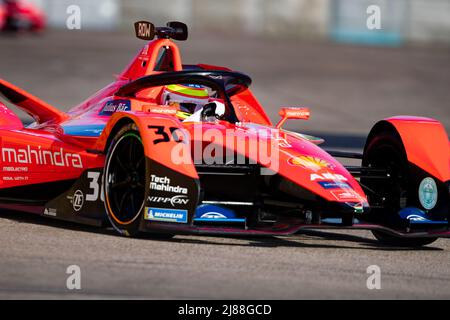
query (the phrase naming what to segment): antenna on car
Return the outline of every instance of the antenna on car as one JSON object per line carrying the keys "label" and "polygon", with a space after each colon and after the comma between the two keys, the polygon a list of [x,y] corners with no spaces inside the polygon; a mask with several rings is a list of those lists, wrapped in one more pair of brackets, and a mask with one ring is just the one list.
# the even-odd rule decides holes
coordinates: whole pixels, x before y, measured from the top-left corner
{"label": "antenna on car", "polygon": [[174,21],[167,23],[166,27],[155,27],[151,22],[143,21],[139,21],[134,24],[137,38],[148,41],[153,40],[156,36],[157,40],[162,38],[183,41],[187,40],[188,36],[188,29],[187,25],[181,22]]}

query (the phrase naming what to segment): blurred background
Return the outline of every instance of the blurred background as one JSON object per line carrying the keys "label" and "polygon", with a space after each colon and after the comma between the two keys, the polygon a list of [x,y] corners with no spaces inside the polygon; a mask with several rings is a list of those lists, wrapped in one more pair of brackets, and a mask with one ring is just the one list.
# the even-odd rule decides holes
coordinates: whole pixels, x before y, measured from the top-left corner
{"label": "blurred background", "polygon": [[[307,106],[313,111],[309,122],[290,122],[288,128],[326,137],[329,146],[338,147],[361,148],[371,127],[377,120],[394,115],[407,114],[438,118],[450,131],[450,0],[194,0],[29,0],[45,12],[49,27],[44,33],[37,35],[20,34],[0,36],[0,77],[10,81],[62,109],[67,110],[113,80],[112,75],[120,72],[144,44],[134,37],[133,22],[146,19],[159,26],[171,20],[183,21],[190,26],[190,38],[187,42],[179,43],[185,63],[206,63],[226,66],[249,74],[254,80],[253,90],[275,123],[278,119],[277,112],[280,106]],[[379,6],[381,29],[370,30],[366,24],[372,15],[366,11],[370,5]],[[80,29],[69,30],[67,23],[73,12],[73,4],[80,9]]]}
{"label": "blurred background", "polygon": [[[78,5],[82,9],[83,29],[114,30],[118,28],[127,28],[139,17],[145,17],[157,24],[161,24],[174,19],[186,22],[194,31],[198,30],[225,31],[229,33],[280,36],[278,35],[330,39],[347,42],[390,44],[394,45],[411,41],[442,42],[450,43],[450,1],[446,0],[281,0],[230,0],[226,1],[208,0],[95,0],[31,0],[46,11],[51,26],[63,29],[66,25],[66,9],[73,4]],[[377,5],[381,8],[383,29],[377,32],[369,31],[366,26],[366,9],[371,5]]]}

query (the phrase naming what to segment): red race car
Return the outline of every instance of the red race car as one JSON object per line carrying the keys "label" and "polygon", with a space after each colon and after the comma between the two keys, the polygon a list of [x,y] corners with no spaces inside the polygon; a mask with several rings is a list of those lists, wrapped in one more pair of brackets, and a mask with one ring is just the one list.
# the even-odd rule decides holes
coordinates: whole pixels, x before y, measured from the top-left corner
{"label": "red race car", "polygon": [[[0,92],[8,100],[34,117],[35,122],[25,127],[17,116],[3,104],[0,109],[0,154],[2,173],[0,184],[0,207],[4,210],[20,210],[54,218],[98,226],[112,225],[117,232],[126,236],[137,236],[144,233],[158,237],[170,237],[177,234],[246,235],[290,235],[306,229],[370,229],[382,243],[399,246],[419,246],[428,244],[440,237],[449,237],[450,173],[450,144],[444,127],[437,120],[403,116],[382,120],[371,130],[363,153],[327,152],[319,146],[324,140],[283,129],[283,123],[289,119],[309,120],[310,112],[307,108],[293,107],[280,109],[281,121],[274,126],[249,88],[252,81],[248,75],[222,67],[203,64],[183,65],[178,47],[172,40],[187,40],[187,26],[176,21],[157,29],[149,22],[138,22],[135,27],[138,38],[150,40],[115,81],[78,106],[65,113],[7,82],[0,79]],[[362,166],[346,167],[333,157],[362,159]]]}
{"label": "red race car", "polygon": [[46,16],[41,10],[29,2],[22,0],[0,0],[0,31],[23,31],[21,30],[37,32],[44,30],[46,26]]}

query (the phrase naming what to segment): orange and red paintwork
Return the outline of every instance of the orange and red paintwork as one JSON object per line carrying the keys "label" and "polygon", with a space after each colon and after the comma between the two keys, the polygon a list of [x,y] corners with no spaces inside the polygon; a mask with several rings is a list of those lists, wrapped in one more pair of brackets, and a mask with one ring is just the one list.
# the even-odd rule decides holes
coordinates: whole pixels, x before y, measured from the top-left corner
{"label": "orange and red paintwork", "polygon": [[[366,197],[358,182],[338,161],[313,143],[292,133],[274,128],[269,118],[255,97],[249,89],[230,98],[239,120],[237,124],[221,121],[215,124],[201,123],[183,123],[176,117],[171,107],[158,105],[163,87],[157,87],[143,90],[133,98],[127,98],[131,103],[131,110],[116,112],[110,116],[98,115],[108,101],[124,98],[114,95],[121,86],[144,76],[160,73],[165,71],[154,71],[160,50],[168,50],[171,55],[172,71],[182,71],[183,67],[178,47],[169,39],[158,39],[151,42],[145,46],[127,68],[119,75],[115,81],[78,106],[64,113],[4,80],[0,80],[0,92],[10,92],[16,105],[32,115],[37,123],[25,128],[17,117],[4,106],[0,106],[0,143],[3,148],[39,150],[44,150],[59,153],[80,155],[83,166],[75,167],[70,165],[60,166],[49,164],[24,163],[13,165],[27,171],[11,172],[12,180],[0,180],[0,189],[54,181],[75,179],[88,169],[103,168],[108,141],[116,126],[124,120],[134,122],[140,130],[147,157],[191,178],[198,179],[198,175],[193,162],[180,165],[172,161],[171,151],[178,143],[174,141],[154,146],[155,132],[147,129],[149,125],[155,124],[182,129],[192,138],[189,144],[184,145],[186,153],[193,154],[192,147],[198,144],[204,145],[203,135],[195,134],[212,128],[225,137],[231,134],[236,141],[242,136],[252,139],[258,139],[251,129],[265,130],[269,137],[264,143],[268,145],[277,144],[279,157],[277,167],[272,163],[267,167],[275,170],[282,176],[328,201],[349,202],[349,194],[341,196],[334,190],[327,190],[317,183],[323,179],[347,183],[351,188],[350,199],[364,203],[368,203]],[[399,117],[386,120],[398,130],[408,155],[408,160],[444,182],[450,180],[449,157],[449,145],[448,138],[441,124],[434,120],[408,117]],[[102,134],[91,136],[79,136],[66,133],[67,128],[77,126],[97,126]],[[309,111],[304,109],[301,113],[284,108],[282,117],[309,118]],[[226,68],[201,64],[197,67],[213,70],[229,70]],[[244,155],[249,158],[260,161],[249,149],[244,149]],[[303,161],[317,161],[317,166],[302,165]],[[14,178],[27,176],[27,180],[14,180]],[[213,142],[220,145],[225,139]]]}
{"label": "orange and red paintwork", "polygon": [[416,165],[443,182],[450,180],[450,167],[449,163],[450,155],[448,136],[445,129],[441,123],[433,119],[420,117],[404,116],[400,117],[393,117],[386,120],[394,126],[400,135],[408,157],[408,161]]}

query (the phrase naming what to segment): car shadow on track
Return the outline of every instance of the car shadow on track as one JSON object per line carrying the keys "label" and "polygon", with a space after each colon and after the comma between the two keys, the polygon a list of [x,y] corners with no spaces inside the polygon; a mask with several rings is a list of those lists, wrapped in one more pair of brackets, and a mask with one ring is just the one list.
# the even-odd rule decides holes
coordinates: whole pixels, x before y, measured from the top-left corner
{"label": "car shadow on track", "polygon": [[[230,243],[212,240],[218,236],[202,236],[203,239],[183,237],[184,238],[177,237],[173,239],[164,241],[176,242],[193,244],[239,246],[248,247],[273,248],[280,247],[305,248],[330,249],[372,250],[380,251],[441,251],[444,249],[431,246],[415,248],[386,246],[378,242],[377,240],[359,236],[347,234],[342,234],[319,231],[306,231],[296,235],[291,236],[277,237],[266,236],[256,237],[241,237],[219,236],[223,239],[230,239]],[[324,243],[321,241],[342,241],[343,244],[332,244]],[[239,243],[233,242],[233,240],[242,240],[245,242]],[[350,242],[354,244],[345,245],[343,242]],[[311,243],[311,241],[320,241],[320,243]],[[302,237],[302,235],[309,235],[309,238]]]}
{"label": "car shadow on track", "polygon": [[[212,236],[208,235],[178,236],[172,239],[156,239],[149,236],[145,236],[134,240],[149,241],[160,241],[185,244],[189,244],[252,247],[268,248],[285,247],[299,248],[336,249],[369,250],[400,251],[417,250],[430,251],[442,251],[443,249],[437,247],[429,246],[418,248],[392,247],[383,245],[376,240],[358,235],[337,233],[315,230],[304,230],[292,236],[275,237],[267,236],[256,237],[234,236]],[[112,228],[103,228],[99,227],[82,225],[71,222],[56,220],[46,217],[20,212],[0,211],[0,219],[5,219],[19,223],[33,224],[74,231],[105,235],[105,236],[120,237]],[[323,241],[333,241],[333,243],[323,243]],[[347,245],[346,246],[345,242],[353,243]],[[229,239],[229,242],[222,240]],[[338,244],[334,243],[342,242]]]}
{"label": "car shadow on track", "polygon": [[0,211],[0,219],[4,219],[12,221],[19,223],[24,223],[38,225],[63,229],[68,230],[84,232],[101,234],[114,236],[118,234],[111,228],[105,228],[80,224],[72,222],[59,220],[44,216],[21,212],[5,211]]}

